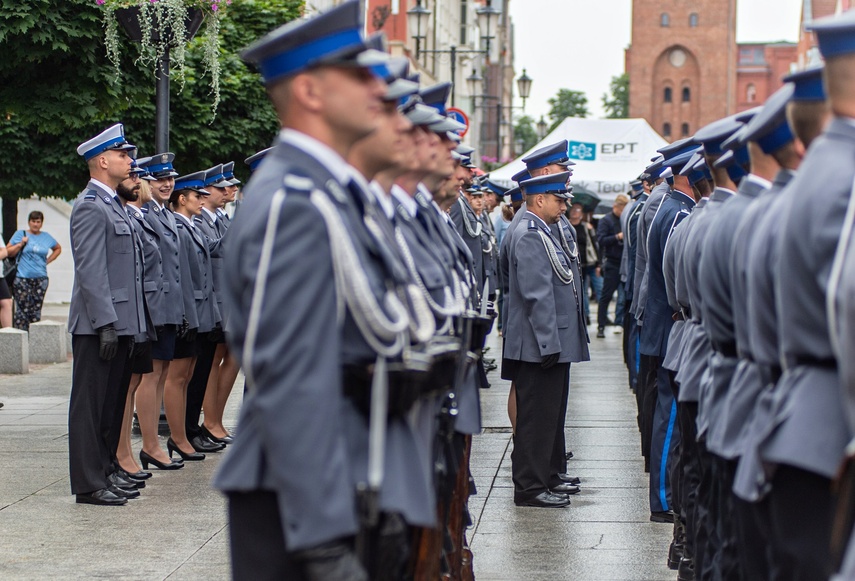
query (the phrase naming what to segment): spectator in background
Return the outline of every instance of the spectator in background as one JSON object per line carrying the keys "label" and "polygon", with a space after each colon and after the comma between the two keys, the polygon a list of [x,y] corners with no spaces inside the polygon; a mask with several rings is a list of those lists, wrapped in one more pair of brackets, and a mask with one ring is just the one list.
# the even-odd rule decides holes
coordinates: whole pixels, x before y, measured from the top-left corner
{"label": "spectator in background", "polygon": [[[620,267],[623,251],[623,234],[621,230],[620,217],[628,201],[627,196],[621,194],[616,197],[610,213],[605,215],[599,222],[597,230],[597,237],[600,248],[602,261],[603,284],[599,300],[598,315],[598,327],[597,338],[604,338],[604,327],[615,323],[608,318],[608,311],[613,295],[620,285]],[[623,306],[619,295],[616,307],[616,317],[614,321],[621,322],[623,314]]]}
{"label": "spectator in background", "polygon": [[[10,290],[5,278],[0,275],[0,328],[12,327],[12,320],[13,302]],[[8,252],[5,246],[0,246],[0,260],[4,260],[8,256]]]}
{"label": "spectator in background", "polygon": [[17,305],[14,318],[14,327],[27,332],[31,323],[40,321],[43,302],[48,285],[47,265],[55,260],[61,253],[61,245],[49,234],[41,230],[44,219],[43,212],[33,210],[28,217],[28,230],[16,231],[6,248],[10,257],[20,256],[13,288],[14,299]]}

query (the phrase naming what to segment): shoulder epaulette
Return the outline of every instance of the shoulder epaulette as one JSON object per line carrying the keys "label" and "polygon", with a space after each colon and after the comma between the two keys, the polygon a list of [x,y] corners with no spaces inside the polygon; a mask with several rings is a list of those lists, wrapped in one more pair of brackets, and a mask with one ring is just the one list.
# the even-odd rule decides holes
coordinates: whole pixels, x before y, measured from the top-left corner
{"label": "shoulder epaulette", "polygon": [[147,214],[149,211],[148,207],[145,207],[145,206],[141,208],[141,212],[144,214]]}
{"label": "shoulder epaulette", "polygon": [[177,228],[184,228],[185,226],[185,225],[182,220],[176,220],[176,224]]}
{"label": "shoulder epaulette", "polygon": [[536,230],[538,229],[535,221],[533,220],[529,220],[528,230]]}
{"label": "shoulder epaulette", "polygon": [[287,191],[300,192],[298,191],[309,192],[314,188],[314,182],[310,179],[306,177],[293,174],[287,174],[283,179],[283,185]]}
{"label": "shoulder epaulette", "polygon": [[87,201],[92,201],[96,199],[97,199],[97,195],[93,193],[92,193],[85,195],[83,199]]}
{"label": "shoulder epaulette", "polygon": [[201,215],[197,215],[193,217],[193,221],[199,223],[200,225],[203,221],[203,217],[202,219]]}

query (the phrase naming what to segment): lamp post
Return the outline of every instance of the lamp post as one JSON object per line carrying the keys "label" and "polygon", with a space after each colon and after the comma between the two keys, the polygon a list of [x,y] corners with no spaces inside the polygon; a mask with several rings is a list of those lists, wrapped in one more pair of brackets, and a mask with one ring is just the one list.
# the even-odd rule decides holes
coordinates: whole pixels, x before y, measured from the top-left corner
{"label": "lamp post", "polygon": [[541,119],[537,122],[536,126],[537,132],[539,139],[545,138],[548,127],[547,123],[541,115]]}
{"label": "lamp post", "polygon": [[[507,106],[502,106],[500,97],[491,95],[483,94],[478,97],[478,87],[484,80],[477,68],[473,68],[472,74],[466,80],[469,92],[472,97],[472,107],[473,111],[479,108],[486,109],[488,100],[496,100],[496,155],[497,159],[501,157],[501,126],[503,122],[503,110],[525,109],[525,100],[529,97],[533,80],[527,74],[524,68],[522,74],[517,80],[517,85],[520,96],[523,100],[523,107],[511,105]],[[483,101],[482,105],[478,105],[477,100],[480,97]],[[546,122],[541,119],[545,127]],[[538,123],[538,131],[540,127],[540,123]]]}
{"label": "lamp post", "polygon": [[415,34],[411,34],[416,44],[416,61],[418,61],[421,50],[421,40],[426,38],[425,34],[427,30],[427,22],[432,12],[422,5],[422,0],[416,0],[415,6],[406,12],[407,16],[407,27],[410,32],[415,31]]}
{"label": "lamp post", "polygon": [[497,28],[498,23],[498,19],[501,14],[501,9],[496,7],[492,6],[492,0],[487,0],[487,4],[476,9],[476,14],[478,21],[478,25],[481,32],[481,39],[485,44],[485,52],[489,53],[490,49],[490,42],[493,37],[490,32]]}
{"label": "lamp post", "polygon": [[532,82],[532,80],[526,73],[526,69],[523,69],[522,75],[517,79],[517,83],[519,94],[522,100],[522,106],[523,112],[525,109],[525,103],[530,94]]}

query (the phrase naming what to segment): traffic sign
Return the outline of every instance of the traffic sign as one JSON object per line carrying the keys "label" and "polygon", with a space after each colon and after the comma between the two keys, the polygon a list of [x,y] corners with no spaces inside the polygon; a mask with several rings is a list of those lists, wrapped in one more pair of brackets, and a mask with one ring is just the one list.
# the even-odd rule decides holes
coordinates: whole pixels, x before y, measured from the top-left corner
{"label": "traffic sign", "polygon": [[465,136],[468,132],[470,126],[469,119],[465,112],[459,108],[453,107],[447,108],[448,116],[465,125],[466,127],[461,133],[461,137]]}

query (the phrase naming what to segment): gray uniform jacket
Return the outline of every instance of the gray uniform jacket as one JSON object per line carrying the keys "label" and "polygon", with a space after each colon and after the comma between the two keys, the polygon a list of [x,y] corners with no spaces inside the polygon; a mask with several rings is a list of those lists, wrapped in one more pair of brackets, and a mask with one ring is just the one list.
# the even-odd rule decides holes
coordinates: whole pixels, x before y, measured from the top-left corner
{"label": "gray uniform jacket", "polygon": [[484,227],[464,196],[461,194],[456,203],[452,205],[449,211],[449,215],[457,232],[472,256],[476,287],[479,295],[482,291],[485,280],[485,268],[482,237],[477,231]]}
{"label": "gray uniform jacket", "polygon": [[566,215],[562,214],[558,222],[550,225],[553,236],[560,244],[570,262],[575,289],[573,305],[571,305],[571,312],[575,309],[579,319],[579,329],[582,333],[578,339],[585,344],[583,360],[589,360],[588,346],[590,342],[585,321],[582,276],[580,268],[580,258],[575,229],[570,223]]}
{"label": "gray uniform jacket", "polygon": [[726,400],[738,362],[734,321],[734,287],[732,261],[737,230],[742,222],[751,203],[772,184],[751,174],[742,179],[737,194],[713,219],[703,247],[698,280],[703,293],[702,314],[705,330],[716,354],[711,360],[709,389],[705,392],[704,407],[706,419],[708,423],[707,446],[710,451],[728,459],[737,458],[736,448],[738,437],[727,418]]}
{"label": "gray uniform jacket", "polygon": [[540,233],[546,234],[562,266],[569,270],[570,263],[559,243],[542,220],[530,212],[527,212],[511,234],[513,243],[509,248],[510,267],[507,328],[504,357],[512,360],[530,362],[540,362],[544,356],[560,352],[559,362],[564,363],[588,360],[587,341],[579,340],[585,333],[578,328],[582,323],[574,310],[573,287],[562,282],[554,271]]}
{"label": "gray uniform jacket", "polygon": [[[687,238],[681,261],[681,275],[688,293],[690,317],[685,329],[680,360],[680,368],[675,379],[680,383],[679,402],[699,402],[701,398],[701,379],[707,371],[711,349],[707,335],[703,325],[702,314],[703,292],[698,283],[698,271],[704,241],[714,217],[724,204],[733,197],[734,192],[723,188],[716,188],[703,208],[693,212],[691,234]],[[699,430],[701,428],[699,415]]]}
{"label": "gray uniform jacket", "polygon": [[494,228],[489,216],[486,212],[483,211],[479,219],[483,225],[482,230],[482,248],[485,280],[489,281],[489,294],[495,296],[500,287],[498,257],[498,248]]}
{"label": "gray uniform jacket", "polygon": [[670,187],[666,181],[652,189],[649,197],[645,203],[638,221],[637,232],[637,242],[633,296],[629,312],[634,315],[641,326],[645,306],[647,299],[647,270],[648,250],[647,246],[649,229],[665,196],[670,192]]}
{"label": "gray uniform jacket", "polygon": [[193,309],[195,318],[185,315],[191,328],[195,328],[201,333],[210,332],[222,319],[215,298],[213,290],[213,273],[208,241],[196,227],[190,225],[180,216],[175,216],[180,240],[182,280],[186,279],[190,283],[183,295],[193,298]]}
{"label": "gray uniform jacket", "polygon": [[[499,262],[499,266],[502,282],[502,292],[507,299],[509,293],[509,281],[510,271],[509,248],[513,245],[511,241],[518,225],[527,211],[525,201],[515,213],[505,233],[500,247]],[[507,306],[504,309],[502,322],[503,336],[507,336],[508,331],[507,326],[508,311]]]}
{"label": "gray uniform jacket", "polygon": [[[159,269],[161,273],[158,291],[145,296],[155,325],[180,325],[184,316],[184,300],[182,294],[182,285],[180,263],[180,252],[177,226],[174,214],[169,210],[161,209],[159,205],[152,201],[143,206],[143,216],[146,222],[154,232],[161,262]],[[152,276],[150,280],[157,281],[157,277]]]}
{"label": "gray uniform jacket", "polygon": [[[785,371],[775,391],[773,433],[760,447],[761,457],[768,462],[789,464],[831,479],[836,472],[852,434],[841,405],[839,377],[831,345],[825,302],[832,262],[843,229],[855,171],[852,160],[855,155],[855,126],[851,120],[834,118],[822,135],[813,142],[798,174],[781,194],[782,234],[778,241],[780,265],[775,282],[781,356]],[[810,199],[810,212],[805,211],[804,199]]]}
{"label": "gray uniform jacket", "polygon": [[629,259],[628,258],[629,246],[626,242],[629,219],[632,213],[632,210],[639,202],[633,198],[625,207],[620,218],[620,222],[621,232],[623,233],[625,242],[623,246],[620,267],[620,279],[622,283],[626,282],[628,278]]}
{"label": "gray uniform jacket", "polygon": [[[367,426],[364,418],[343,394],[342,366],[373,362],[373,354],[361,334],[352,335],[352,321],[338,322],[335,277],[326,223],[309,195],[316,188],[327,192],[352,234],[352,238],[373,292],[386,286],[375,249],[366,248],[367,235],[351,196],[327,166],[314,154],[306,151],[296,135],[279,138],[264,164],[257,170],[245,190],[248,206],[236,215],[229,229],[225,265],[229,272],[224,291],[224,301],[231,306],[229,345],[253,380],[249,396],[244,401],[240,417],[241,431],[215,477],[214,486],[225,491],[271,490],[277,493],[286,542],[293,551],[354,534],[357,529],[355,482],[367,471]],[[389,421],[384,480],[380,496],[381,509],[402,512],[411,524],[418,524],[414,510],[423,512],[432,495],[428,483],[424,483],[414,432],[402,421]],[[285,184],[286,194],[276,232],[255,349],[248,361],[244,343],[264,232],[274,195]],[[434,514],[420,516],[434,523]],[[408,504],[415,498],[419,506]]]}
{"label": "gray uniform jacket", "polygon": [[223,278],[223,245],[222,240],[226,230],[221,224],[221,219],[214,220],[204,209],[199,215],[195,216],[193,220],[197,230],[197,234],[201,235],[202,239],[207,241],[209,248],[212,272],[212,288],[221,318],[224,314],[223,307],[222,287],[224,283]]}
{"label": "gray uniform jacket", "polygon": [[70,219],[70,235],[75,273],[67,326],[72,334],[95,335],[100,327],[113,324],[119,336],[136,336],[147,332],[143,291],[143,257],[128,215],[113,193],[91,180],[75,202]]}

